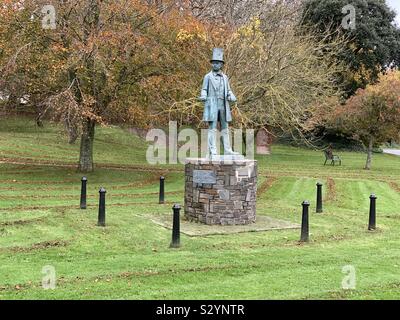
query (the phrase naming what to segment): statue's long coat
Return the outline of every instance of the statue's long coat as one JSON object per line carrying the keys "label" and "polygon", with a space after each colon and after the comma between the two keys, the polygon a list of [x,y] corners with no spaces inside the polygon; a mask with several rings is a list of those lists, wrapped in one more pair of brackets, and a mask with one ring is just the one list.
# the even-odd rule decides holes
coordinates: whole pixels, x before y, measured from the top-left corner
{"label": "statue's long coat", "polygon": [[[204,107],[203,121],[210,122],[218,120],[218,105],[216,87],[219,84],[214,82],[214,76],[212,71],[206,75],[203,82],[201,96],[207,97]],[[222,74],[224,81],[224,96],[226,121],[231,123],[232,117],[228,97],[234,97],[233,93],[231,90],[228,78],[223,72]]]}

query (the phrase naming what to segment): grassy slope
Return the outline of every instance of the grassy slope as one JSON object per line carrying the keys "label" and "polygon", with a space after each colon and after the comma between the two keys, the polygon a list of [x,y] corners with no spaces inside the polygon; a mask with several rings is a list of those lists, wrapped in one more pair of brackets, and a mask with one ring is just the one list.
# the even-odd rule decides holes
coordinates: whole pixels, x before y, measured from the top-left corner
{"label": "grassy slope", "polygon": [[[99,165],[95,173],[89,175],[89,207],[85,212],[78,209],[81,175],[75,171],[79,146],[69,146],[57,127],[46,124],[45,129],[37,130],[30,121],[3,119],[0,123],[0,159],[9,163],[0,163],[0,299],[38,298],[43,299],[63,298],[72,299],[132,298],[149,299],[265,299],[350,298],[354,299],[375,298],[399,298],[400,236],[400,158],[387,155],[374,155],[373,171],[362,171],[365,155],[357,153],[342,153],[343,167],[323,167],[323,155],[319,152],[281,146],[274,146],[272,156],[259,157],[259,188],[258,213],[299,223],[301,211],[300,203],[307,198],[312,202],[311,210],[315,210],[315,182],[324,181],[325,214],[311,214],[311,242],[306,245],[298,245],[299,230],[278,231],[192,238],[182,235],[182,249],[169,250],[170,232],[154,224],[146,218],[147,214],[171,214],[172,203],[183,201],[183,167],[179,165],[158,167],[145,164],[145,143],[119,129],[111,128],[99,128],[96,135],[95,158]],[[107,228],[96,228],[98,192],[100,185],[107,188]],[[368,219],[368,195],[374,191],[378,197],[378,231],[371,233],[366,230]],[[341,290],[342,267],[351,264],[357,269],[357,289],[350,291]],[[57,290],[45,290],[41,288],[42,268],[45,264],[55,266],[57,274]],[[166,176],[167,204],[157,205],[158,178],[161,174]]]}

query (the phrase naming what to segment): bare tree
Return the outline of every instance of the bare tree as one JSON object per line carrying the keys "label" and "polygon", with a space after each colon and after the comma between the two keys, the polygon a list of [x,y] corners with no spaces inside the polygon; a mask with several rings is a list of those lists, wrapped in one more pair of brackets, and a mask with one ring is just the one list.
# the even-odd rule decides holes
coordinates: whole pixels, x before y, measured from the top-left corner
{"label": "bare tree", "polygon": [[[344,39],[339,38],[328,44],[312,33],[299,32],[298,25],[299,14],[298,7],[299,1],[256,1],[252,4],[252,17],[248,16],[242,21],[248,21],[233,28],[226,28],[225,36],[219,44],[226,49],[226,62],[225,71],[231,78],[231,84],[240,102],[232,110],[236,126],[258,129],[264,128],[276,135],[282,133],[302,138],[307,141],[306,136],[313,128],[309,119],[315,108],[323,108],[325,103],[329,103],[332,97],[340,96],[340,89],[335,81],[337,73],[342,71],[344,67],[335,59],[343,47]],[[198,87],[193,87],[191,93],[193,98],[175,102],[166,112],[176,115],[183,114],[192,114],[200,123],[202,110],[202,104],[194,100],[198,93]],[[245,5],[247,1],[234,1],[225,4],[224,9],[229,4],[239,16],[241,5]],[[212,8],[216,5],[214,1]]]}

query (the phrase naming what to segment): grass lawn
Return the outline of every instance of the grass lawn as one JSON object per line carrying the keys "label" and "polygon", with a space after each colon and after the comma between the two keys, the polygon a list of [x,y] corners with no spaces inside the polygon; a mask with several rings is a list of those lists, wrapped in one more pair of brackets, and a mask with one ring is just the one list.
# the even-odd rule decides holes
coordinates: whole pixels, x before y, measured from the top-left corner
{"label": "grass lawn", "polygon": [[[172,232],[148,220],[148,215],[172,215],[172,205],[176,202],[183,204],[184,178],[183,165],[150,166],[145,161],[146,142],[117,128],[97,128],[95,150],[96,171],[88,176],[88,210],[79,210],[80,180],[82,175],[76,172],[79,145],[68,145],[60,127],[46,123],[43,129],[36,128],[31,120],[1,119],[0,127],[0,299],[322,299],[400,299],[400,157],[380,154],[374,155],[372,171],[363,171],[366,156],[361,153],[338,152],[344,162],[341,167],[323,166],[323,153],[300,148],[275,145],[270,156],[259,156],[259,185],[257,214],[297,223],[301,222],[301,201],[311,200],[310,244],[299,244],[300,230],[256,232],[200,237],[181,236],[181,249],[169,249]],[[107,228],[97,227],[98,190],[103,185],[107,190]],[[342,267],[352,264],[356,271],[356,290],[342,290]],[[48,265],[54,266],[57,277],[56,290],[42,289],[42,268]],[[370,193],[377,194],[377,231],[367,232]],[[324,214],[315,214],[315,183],[324,182]],[[166,177],[166,205],[158,205],[158,181],[160,174]]]}

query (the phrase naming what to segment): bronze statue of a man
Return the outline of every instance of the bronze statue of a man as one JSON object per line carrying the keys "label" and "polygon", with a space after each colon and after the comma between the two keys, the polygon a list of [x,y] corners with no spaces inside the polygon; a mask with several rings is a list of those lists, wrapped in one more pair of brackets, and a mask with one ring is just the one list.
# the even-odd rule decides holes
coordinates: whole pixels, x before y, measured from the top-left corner
{"label": "bronze statue of a man", "polygon": [[239,153],[233,151],[230,142],[229,127],[228,123],[232,121],[232,117],[229,102],[238,102],[230,87],[228,78],[222,71],[224,64],[223,50],[219,48],[215,48],[213,51],[213,56],[211,60],[212,68],[213,70],[204,77],[201,93],[200,100],[205,102],[204,108],[203,121],[207,121],[209,125],[208,136],[208,154],[210,157],[217,155],[216,139],[217,135],[217,125],[219,120],[221,127],[221,133],[224,149],[224,155],[239,155]]}

